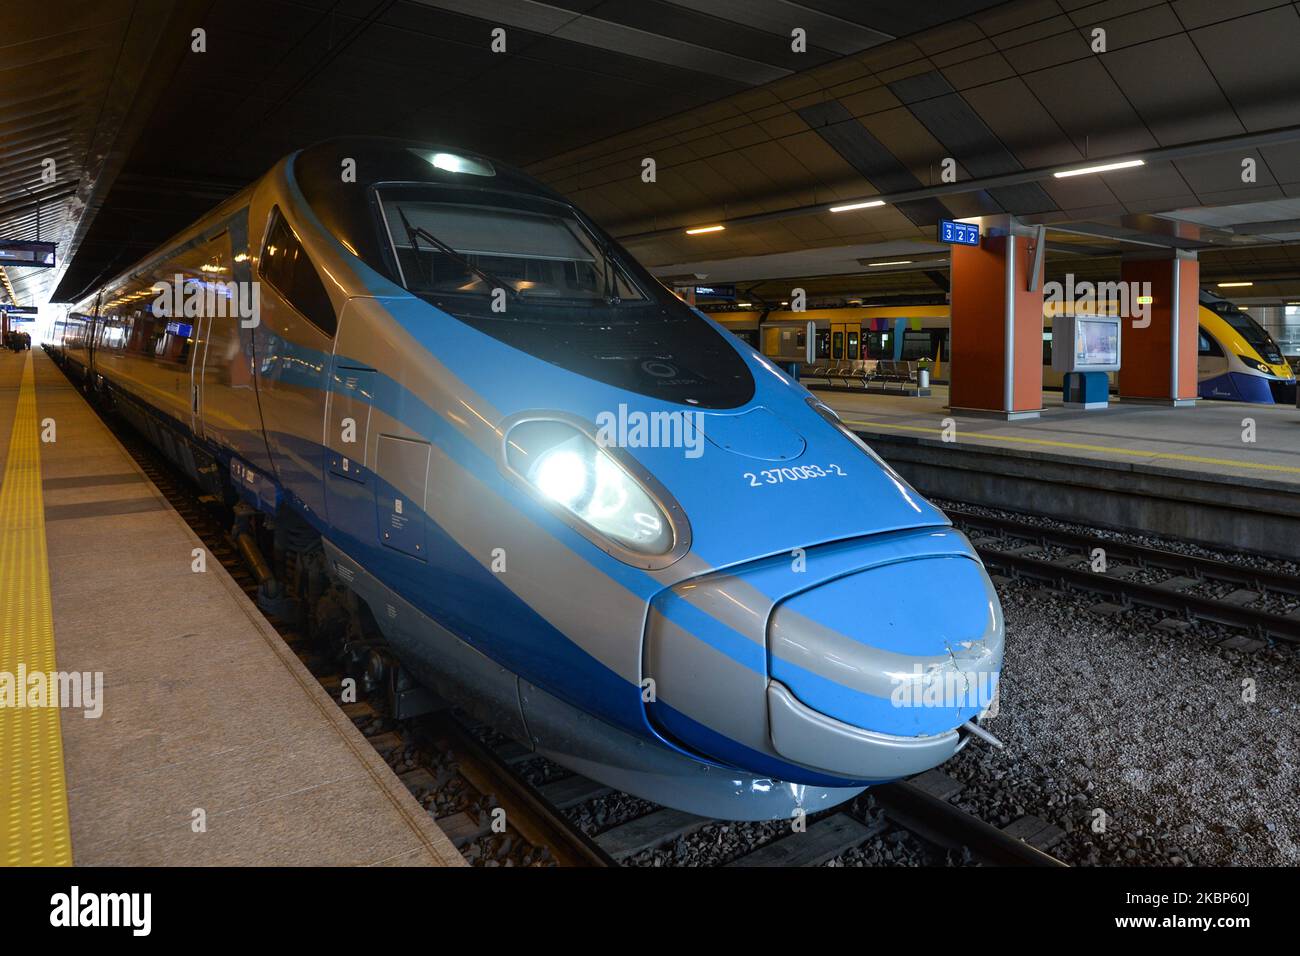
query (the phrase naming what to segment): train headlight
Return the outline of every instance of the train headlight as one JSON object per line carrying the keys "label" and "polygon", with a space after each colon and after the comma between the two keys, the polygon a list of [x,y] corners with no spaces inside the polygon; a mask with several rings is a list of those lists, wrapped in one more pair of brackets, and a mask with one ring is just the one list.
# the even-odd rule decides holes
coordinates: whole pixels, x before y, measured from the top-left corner
{"label": "train headlight", "polygon": [[[636,558],[675,558],[684,552],[682,537],[667,510],[681,511],[674,505],[661,505],[667,494],[656,487],[654,493],[645,486],[654,482],[645,474],[638,480],[610,449],[601,448],[588,434],[568,422],[551,419],[525,419],[508,430],[505,443],[506,461],[510,471],[527,483],[548,504],[562,509],[578,521],[577,528],[615,555],[648,566],[659,566],[663,561],[643,561]],[[615,547],[607,547],[587,530]]]}

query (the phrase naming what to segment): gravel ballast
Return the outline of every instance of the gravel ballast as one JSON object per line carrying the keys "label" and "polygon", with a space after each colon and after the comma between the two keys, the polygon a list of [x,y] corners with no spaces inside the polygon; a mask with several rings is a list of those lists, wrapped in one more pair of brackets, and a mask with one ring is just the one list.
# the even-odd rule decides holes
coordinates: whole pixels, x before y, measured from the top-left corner
{"label": "gravel ballast", "polygon": [[997,826],[1030,812],[1068,831],[1053,854],[1075,864],[1300,864],[1300,674],[1294,650],[1270,646],[1250,654],[1220,646],[1194,633],[1160,628],[1161,615],[1136,610],[1108,615],[1091,613],[1095,598],[1049,592],[1030,582],[1013,582],[999,588],[1007,624],[1007,643],[998,714],[987,726],[1008,745],[1001,753],[973,744],[942,768],[968,785],[958,803]]}

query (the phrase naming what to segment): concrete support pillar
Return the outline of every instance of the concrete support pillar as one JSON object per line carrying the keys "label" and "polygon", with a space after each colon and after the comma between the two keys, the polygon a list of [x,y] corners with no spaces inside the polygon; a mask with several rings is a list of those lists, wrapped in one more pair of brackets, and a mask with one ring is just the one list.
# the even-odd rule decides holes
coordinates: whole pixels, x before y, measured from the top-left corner
{"label": "concrete support pillar", "polygon": [[952,249],[951,283],[950,408],[1013,419],[1038,417],[1042,409],[1043,268],[1034,278],[1035,238],[1002,216],[1001,221],[985,219],[981,224],[982,239],[978,247],[954,245]]}
{"label": "concrete support pillar", "polygon": [[1121,338],[1122,355],[1118,381],[1121,400],[1179,406],[1195,404],[1197,396],[1199,281],[1199,264],[1194,253],[1177,252],[1159,257],[1126,257],[1121,263],[1121,280],[1128,285],[1130,302],[1136,302],[1138,295],[1150,294],[1149,325],[1142,319],[1126,321]]}

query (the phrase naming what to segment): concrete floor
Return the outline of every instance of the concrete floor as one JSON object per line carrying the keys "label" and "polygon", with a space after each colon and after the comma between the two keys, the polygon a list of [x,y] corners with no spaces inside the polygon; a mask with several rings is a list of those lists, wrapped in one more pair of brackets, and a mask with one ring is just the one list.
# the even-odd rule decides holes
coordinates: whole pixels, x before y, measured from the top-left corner
{"label": "concrete floor", "polygon": [[[1087,411],[1063,408],[1060,393],[1045,392],[1041,418],[1011,422],[949,411],[947,386],[935,386],[931,396],[918,398],[812,389],[857,431],[889,437],[911,436],[940,441],[947,418],[955,421],[955,441],[989,446],[1183,470],[1199,475],[1233,476],[1300,486],[1300,409],[1288,406],[1266,406],[1232,402],[1200,401],[1193,407],[1176,408],[1116,402],[1107,410]],[[1254,421],[1254,442],[1247,442],[1247,420]]]}
{"label": "concrete floor", "polygon": [[[88,719],[80,709],[60,712],[73,862],[84,865],[400,864],[405,865],[462,865],[464,859],[214,558],[203,574],[192,571],[192,550],[202,546],[179,515],[168,505],[45,353],[34,350],[38,420],[55,419],[58,439],[40,450],[57,669],[103,674],[103,716]],[[7,447],[24,355],[0,351],[0,456]]]}

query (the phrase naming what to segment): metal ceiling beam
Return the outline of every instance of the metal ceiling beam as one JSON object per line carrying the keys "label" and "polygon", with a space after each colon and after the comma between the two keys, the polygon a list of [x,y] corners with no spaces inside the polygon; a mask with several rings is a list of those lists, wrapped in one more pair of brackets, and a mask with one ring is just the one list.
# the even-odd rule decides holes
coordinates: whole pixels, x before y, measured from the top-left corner
{"label": "metal ceiling beam", "polygon": [[154,108],[190,47],[190,30],[210,5],[204,0],[136,0],[118,59],[118,65],[105,96],[103,108],[86,152],[85,170],[72,200],[70,213],[77,223],[59,252],[60,262],[54,278],[55,296],[68,267],[103,204]]}
{"label": "metal ceiling beam", "polygon": [[[1091,157],[1083,163],[1043,167],[902,191],[835,200],[833,205],[844,206],[865,202],[882,202],[889,205],[970,193],[1053,179],[1056,172],[1082,165],[1099,165],[1141,158],[1148,165],[1241,150],[1255,149],[1300,141],[1300,124],[1268,131],[1240,134],[1148,150],[1141,150],[1105,157]],[[621,242],[634,242],[681,235],[684,229],[698,225],[720,224],[729,228],[826,213],[832,203],[823,202],[703,223],[683,223],[677,226],[630,234],[616,234]]]}
{"label": "metal ceiling beam", "polygon": [[1300,232],[1300,219],[1262,221],[1236,224],[1228,227],[1235,235],[1267,235],[1271,234]]}

